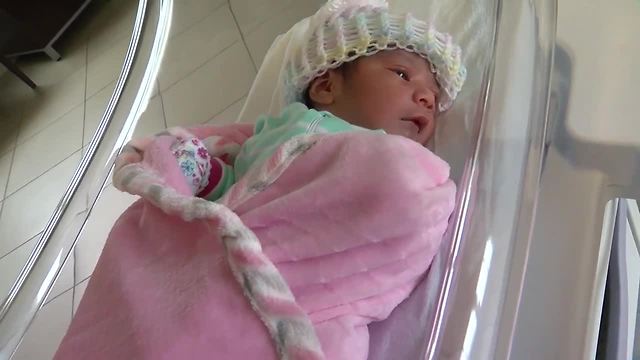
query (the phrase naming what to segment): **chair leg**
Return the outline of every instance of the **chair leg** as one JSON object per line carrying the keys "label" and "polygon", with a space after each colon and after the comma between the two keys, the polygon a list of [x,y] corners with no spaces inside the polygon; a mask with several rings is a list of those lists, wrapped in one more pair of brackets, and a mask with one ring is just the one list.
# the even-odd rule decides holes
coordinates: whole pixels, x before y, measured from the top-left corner
{"label": "chair leg", "polygon": [[30,87],[34,90],[36,88],[36,84],[25,74],[12,62],[4,56],[0,55],[0,63],[2,64],[10,71],[18,77]]}
{"label": "chair leg", "polygon": [[61,55],[50,45],[49,45],[44,48],[44,51],[52,60],[57,61],[61,60]]}

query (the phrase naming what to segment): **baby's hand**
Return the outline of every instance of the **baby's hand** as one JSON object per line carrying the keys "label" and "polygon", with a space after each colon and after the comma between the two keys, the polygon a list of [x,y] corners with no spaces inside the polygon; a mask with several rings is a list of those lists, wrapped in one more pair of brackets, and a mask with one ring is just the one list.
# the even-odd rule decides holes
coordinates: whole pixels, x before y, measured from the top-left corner
{"label": "baby's hand", "polygon": [[133,139],[126,144],[123,148],[121,152],[116,159],[115,163],[115,167],[114,172],[120,169],[127,164],[138,163],[142,161],[144,156],[145,151],[154,139],[154,137],[145,137],[147,138]]}

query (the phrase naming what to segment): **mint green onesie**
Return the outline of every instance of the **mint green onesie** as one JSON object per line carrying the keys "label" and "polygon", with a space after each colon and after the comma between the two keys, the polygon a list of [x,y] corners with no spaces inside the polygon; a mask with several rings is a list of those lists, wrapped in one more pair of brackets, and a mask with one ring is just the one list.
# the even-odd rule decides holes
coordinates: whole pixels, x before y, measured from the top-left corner
{"label": "mint green onesie", "polygon": [[285,108],[280,116],[273,117],[267,116],[260,117],[255,126],[254,135],[245,142],[235,160],[233,167],[223,163],[222,174],[215,177],[218,182],[212,191],[204,197],[213,201],[218,199],[234,184],[236,179],[240,179],[252,167],[264,163],[276,150],[279,146],[296,136],[305,134],[326,133],[336,133],[358,131],[369,131],[369,130],[353,125],[341,119],[326,111],[319,111],[307,108],[303,103],[292,103]]}

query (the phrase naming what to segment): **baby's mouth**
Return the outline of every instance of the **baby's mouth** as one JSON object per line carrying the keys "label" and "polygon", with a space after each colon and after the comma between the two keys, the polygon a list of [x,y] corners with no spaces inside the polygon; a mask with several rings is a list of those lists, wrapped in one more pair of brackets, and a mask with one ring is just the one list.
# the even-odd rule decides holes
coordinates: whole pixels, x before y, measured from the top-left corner
{"label": "baby's mouth", "polygon": [[413,117],[403,118],[400,120],[411,123],[415,126],[416,130],[416,134],[417,134],[421,133],[423,129],[427,126],[428,120],[426,117],[420,116],[417,116]]}

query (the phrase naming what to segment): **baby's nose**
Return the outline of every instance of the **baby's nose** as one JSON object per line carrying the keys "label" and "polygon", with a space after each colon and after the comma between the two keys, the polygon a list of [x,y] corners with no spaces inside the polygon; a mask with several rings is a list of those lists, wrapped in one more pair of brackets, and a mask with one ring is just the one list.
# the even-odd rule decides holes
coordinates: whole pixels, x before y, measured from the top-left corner
{"label": "baby's nose", "polygon": [[430,110],[435,109],[435,105],[436,99],[435,95],[432,90],[421,88],[423,89],[417,89],[414,94],[414,101],[418,104],[425,107]]}

